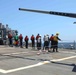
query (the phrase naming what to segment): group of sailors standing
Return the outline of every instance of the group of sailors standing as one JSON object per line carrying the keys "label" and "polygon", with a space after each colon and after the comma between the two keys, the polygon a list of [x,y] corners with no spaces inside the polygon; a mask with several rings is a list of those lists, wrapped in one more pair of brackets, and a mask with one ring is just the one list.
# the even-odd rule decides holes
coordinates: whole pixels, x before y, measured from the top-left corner
{"label": "group of sailors standing", "polygon": [[[58,40],[62,40],[58,37],[59,33],[55,33],[57,34],[55,35],[52,34],[49,38],[49,35],[48,34],[44,35],[43,40],[43,41],[44,42],[42,47],[42,38],[40,34],[37,35],[35,39],[35,36],[33,35],[30,37],[31,43],[32,48],[34,49],[36,46],[38,50],[41,50],[43,46],[43,50],[48,50],[50,53],[50,49],[54,49],[53,50],[54,53],[56,49],[56,52],[58,52]],[[23,48],[23,37],[21,33],[18,37],[17,33],[14,37],[14,45],[17,46],[18,46],[18,43],[20,47]],[[26,35],[24,39],[25,43],[25,47],[28,48],[28,45],[29,37]],[[9,41],[9,45],[12,45],[12,37],[13,39],[12,34],[9,34],[8,37]],[[36,39],[36,43],[35,41]],[[51,43],[51,45],[49,44]],[[50,48],[49,46],[50,45]]]}
{"label": "group of sailors standing", "polygon": [[[62,41],[61,40],[58,36],[59,34],[60,33],[56,33],[56,35],[54,35],[52,34],[50,38],[48,34],[46,35],[44,35],[43,39],[44,43],[43,46],[43,50],[48,50],[48,52],[52,52],[51,51],[52,48],[54,53],[55,51],[58,52],[58,40]],[[41,35],[40,37],[38,33],[37,38],[37,47],[39,51],[41,48]],[[51,46],[50,44],[51,42]]]}

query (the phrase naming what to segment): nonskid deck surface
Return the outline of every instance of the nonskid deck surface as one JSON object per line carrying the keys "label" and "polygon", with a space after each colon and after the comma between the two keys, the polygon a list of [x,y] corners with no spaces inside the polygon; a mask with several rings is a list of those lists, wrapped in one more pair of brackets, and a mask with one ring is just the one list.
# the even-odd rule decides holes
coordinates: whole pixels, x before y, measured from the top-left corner
{"label": "nonskid deck surface", "polygon": [[39,52],[36,48],[35,50],[30,47],[28,49],[24,48],[14,47],[4,46],[0,46],[0,75],[6,74],[6,75],[10,74],[8,75],[26,75],[24,74],[29,75],[31,75],[32,72],[32,75],[40,75],[44,74],[45,75],[50,75],[48,74],[53,75],[65,75],[63,74],[68,75],[66,74],[71,75],[75,75],[76,73],[76,50],[63,49],[59,49],[59,52],[51,52],[53,51],[49,52],[46,52],[40,51],[40,55],[37,55],[38,51]]}

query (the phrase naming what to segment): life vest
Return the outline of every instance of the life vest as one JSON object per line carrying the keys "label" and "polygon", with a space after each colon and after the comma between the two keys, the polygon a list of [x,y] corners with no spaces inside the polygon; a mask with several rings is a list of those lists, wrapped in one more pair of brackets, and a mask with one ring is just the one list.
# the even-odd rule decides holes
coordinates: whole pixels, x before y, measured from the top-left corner
{"label": "life vest", "polygon": [[38,40],[39,36],[36,36],[36,40]]}
{"label": "life vest", "polygon": [[22,34],[21,36],[20,34],[19,39],[23,39]]}
{"label": "life vest", "polygon": [[12,38],[12,34],[10,34],[9,33],[8,38]]}
{"label": "life vest", "polygon": [[45,36],[44,39],[45,41],[49,41],[49,36]]}
{"label": "life vest", "polygon": [[28,41],[28,37],[24,37],[26,38],[23,40]]}
{"label": "life vest", "polygon": [[54,36],[54,41],[58,41],[58,40],[57,36]]}
{"label": "life vest", "polygon": [[51,36],[50,39],[50,41],[53,41],[54,40],[54,36]]}
{"label": "life vest", "polygon": [[31,36],[31,40],[34,40],[34,36]]}
{"label": "life vest", "polygon": [[18,40],[18,36],[16,34],[15,39],[16,40]]}
{"label": "life vest", "polygon": [[41,38],[39,37],[37,41],[39,43],[41,43]]}

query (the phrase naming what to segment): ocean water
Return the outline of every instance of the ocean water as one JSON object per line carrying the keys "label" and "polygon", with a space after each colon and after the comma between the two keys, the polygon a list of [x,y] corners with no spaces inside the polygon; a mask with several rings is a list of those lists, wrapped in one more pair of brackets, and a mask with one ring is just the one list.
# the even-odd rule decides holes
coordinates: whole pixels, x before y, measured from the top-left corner
{"label": "ocean water", "polygon": [[72,49],[76,49],[76,43],[74,42],[66,42],[62,43],[58,43],[58,47],[61,48]]}
{"label": "ocean water", "polygon": [[[76,49],[76,42],[59,42],[58,44],[58,48],[71,49]],[[30,48],[31,47],[31,43],[29,43]],[[51,47],[51,43],[50,42],[49,47]],[[45,43],[42,43],[42,48],[44,44]],[[25,43],[23,43],[23,46],[25,46]],[[37,47],[36,44],[35,42],[35,47]]]}
{"label": "ocean water", "polygon": [[[59,43],[58,44],[58,48],[71,49],[76,49],[76,43],[74,42],[61,42]],[[51,46],[49,43],[49,48]],[[43,48],[43,43],[42,46]]]}

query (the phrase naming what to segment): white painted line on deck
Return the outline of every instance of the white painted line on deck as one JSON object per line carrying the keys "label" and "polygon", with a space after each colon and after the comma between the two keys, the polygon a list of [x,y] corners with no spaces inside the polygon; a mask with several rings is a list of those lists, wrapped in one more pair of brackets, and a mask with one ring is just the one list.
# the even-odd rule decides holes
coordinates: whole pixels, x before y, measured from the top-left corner
{"label": "white painted line on deck", "polygon": [[18,54],[29,53],[27,52],[19,52],[15,53],[11,53],[14,54]]}
{"label": "white painted line on deck", "polygon": [[69,56],[71,57],[60,58],[62,59],[57,59],[49,60],[52,62],[56,62],[65,60],[69,59],[76,58],[76,56]]}
{"label": "white painted line on deck", "polygon": [[18,68],[9,70],[6,70],[0,69],[1,74],[2,73],[6,73],[4,74],[13,72],[26,69],[35,67],[40,66],[51,62],[49,61],[43,61],[45,62],[40,62],[36,64],[28,66]]}
{"label": "white painted line on deck", "polygon": [[5,74],[14,72],[22,70],[31,68],[39,66],[50,63],[50,62],[54,62],[61,61],[69,59],[76,58],[76,56],[69,56],[71,57],[67,57],[59,59],[55,59],[48,61],[40,62],[36,64],[23,67],[12,69],[8,70],[0,69],[0,72]]}
{"label": "white painted line on deck", "polygon": [[3,47],[1,48],[0,49],[1,50],[5,49],[3,50],[7,49],[5,50],[10,49],[17,49],[13,47]]}
{"label": "white painted line on deck", "polygon": [[2,73],[6,73],[6,70],[0,69],[1,74]]}
{"label": "white painted line on deck", "polygon": [[3,54],[1,55],[13,55],[18,54],[29,53],[27,52],[17,52],[13,53]]}
{"label": "white painted line on deck", "polygon": [[65,53],[76,54],[75,52],[65,51],[60,51],[58,52]]}
{"label": "white painted line on deck", "polygon": [[21,54],[25,54],[35,52],[37,51],[32,51],[30,52],[17,52],[13,53],[1,54],[4,55],[10,55]]}

